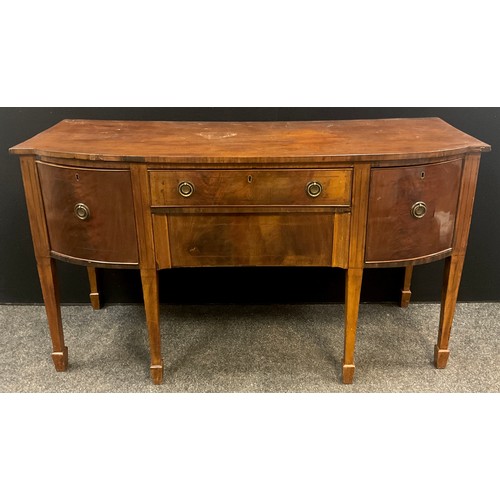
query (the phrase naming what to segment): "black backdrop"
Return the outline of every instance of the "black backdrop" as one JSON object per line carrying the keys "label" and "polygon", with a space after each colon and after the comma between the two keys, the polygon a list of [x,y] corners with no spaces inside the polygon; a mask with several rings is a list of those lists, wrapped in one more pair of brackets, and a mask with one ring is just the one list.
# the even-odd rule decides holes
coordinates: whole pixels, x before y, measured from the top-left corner
{"label": "black backdrop", "polygon": [[[468,249],[459,297],[463,301],[498,301],[500,297],[500,267],[497,260],[500,243],[500,108],[1,108],[0,116],[0,303],[38,303],[42,301],[37,277],[21,180],[18,157],[8,155],[8,148],[38,133],[65,118],[103,119],[228,121],[247,120],[312,120],[438,116],[454,126],[492,145],[492,153],[483,154]],[[160,272],[160,293],[162,302],[173,303],[265,303],[274,302],[287,303],[344,301],[344,271],[337,269],[313,268],[226,268],[222,269],[198,269],[166,270]],[[141,300],[139,272],[135,270],[101,270],[101,288],[105,302],[137,302]],[[398,300],[403,274],[402,269],[370,269],[365,271],[361,300],[381,302]],[[58,262],[62,303],[87,303],[88,288],[85,268]],[[412,289],[414,301],[439,301],[443,261],[415,268]]]}

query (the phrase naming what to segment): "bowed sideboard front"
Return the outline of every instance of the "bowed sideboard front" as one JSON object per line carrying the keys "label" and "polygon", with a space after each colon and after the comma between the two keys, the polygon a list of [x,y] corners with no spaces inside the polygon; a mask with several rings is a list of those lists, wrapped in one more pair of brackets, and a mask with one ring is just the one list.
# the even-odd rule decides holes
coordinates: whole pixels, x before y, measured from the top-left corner
{"label": "bowed sideboard front", "polygon": [[[310,122],[262,124],[218,124],[155,122],[107,122],[65,121],[11,150],[21,156],[21,165],[34,247],[53,346],[53,361],[60,372],[68,367],[68,351],[64,341],[54,258],[88,267],[93,306],[100,306],[95,269],[99,267],[138,268],[141,273],[151,353],[151,375],[156,384],[163,378],[158,297],[158,270],[176,267],[233,266],[308,266],[339,267],[346,270],[346,302],[343,382],[352,383],[354,372],[354,348],[363,269],[367,267],[406,267],[401,305],[409,305],[412,266],[446,258],[441,314],[434,360],[437,368],[445,368],[449,354],[448,344],[470,225],[480,154],[489,147],[436,119],[347,122]],[[260,157],[251,156],[249,150],[261,140]],[[387,142],[391,131],[398,140],[385,148],[376,140]],[[414,139],[417,129],[427,142]],[[229,127],[234,136],[219,132]],[[353,149],[346,155],[345,142]],[[330,127],[338,134],[329,138]],[[157,152],[163,140],[163,154]],[[200,129],[206,137],[200,141]],[[177,136],[185,139],[173,142]]]}

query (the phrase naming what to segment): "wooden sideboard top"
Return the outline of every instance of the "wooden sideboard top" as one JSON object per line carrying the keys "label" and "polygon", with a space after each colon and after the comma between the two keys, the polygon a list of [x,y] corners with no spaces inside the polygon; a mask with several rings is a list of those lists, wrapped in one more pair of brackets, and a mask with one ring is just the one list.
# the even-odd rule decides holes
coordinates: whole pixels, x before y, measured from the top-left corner
{"label": "wooden sideboard top", "polygon": [[394,119],[327,121],[253,122],[172,122],[148,121],[64,120],[49,129],[10,149],[10,153],[87,160],[171,163],[256,163],[394,160],[399,159],[438,157],[467,152],[485,152],[490,150],[490,146],[460,131],[438,118],[418,118],[414,119]]}

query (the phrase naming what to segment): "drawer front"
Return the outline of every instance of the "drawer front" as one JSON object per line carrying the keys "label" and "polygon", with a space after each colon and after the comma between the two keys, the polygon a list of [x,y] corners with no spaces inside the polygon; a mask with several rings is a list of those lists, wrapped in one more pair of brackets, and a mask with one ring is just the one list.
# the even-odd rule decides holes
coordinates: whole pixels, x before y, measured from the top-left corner
{"label": "drawer front", "polygon": [[170,242],[171,267],[220,266],[332,266],[333,216],[328,214],[302,214],[216,215],[197,215],[185,214],[168,216],[168,230]]}
{"label": "drawer front", "polygon": [[51,250],[59,254],[77,259],[108,263],[138,264],[138,257],[130,171],[117,171],[73,168],[57,166],[37,161],[38,170],[50,242]]}
{"label": "drawer front", "polygon": [[244,205],[283,206],[350,206],[352,169],[325,170],[283,169],[281,170],[237,170],[171,171],[150,171],[151,197],[153,206],[228,206]]}
{"label": "drawer front", "polygon": [[463,161],[459,159],[436,164],[414,167],[378,168],[372,169],[368,213],[368,221],[365,259],[367,263],[390,262],[422,258],[451,249],[452,245]]}

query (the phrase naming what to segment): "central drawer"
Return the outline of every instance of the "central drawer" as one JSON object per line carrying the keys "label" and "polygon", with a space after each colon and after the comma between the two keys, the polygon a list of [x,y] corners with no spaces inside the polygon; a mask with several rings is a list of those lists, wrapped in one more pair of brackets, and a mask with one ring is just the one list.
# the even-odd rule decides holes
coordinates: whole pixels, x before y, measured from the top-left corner
{"label": "central drawer", "polygon": [[150,171],[151,202],[153,207],[212,206],[335,206],[350,207],[351,194],[352,168],[330,170],[298,169],[260,170],[199,170],[195,171],[185,170],[174,171],[154,170]]}

